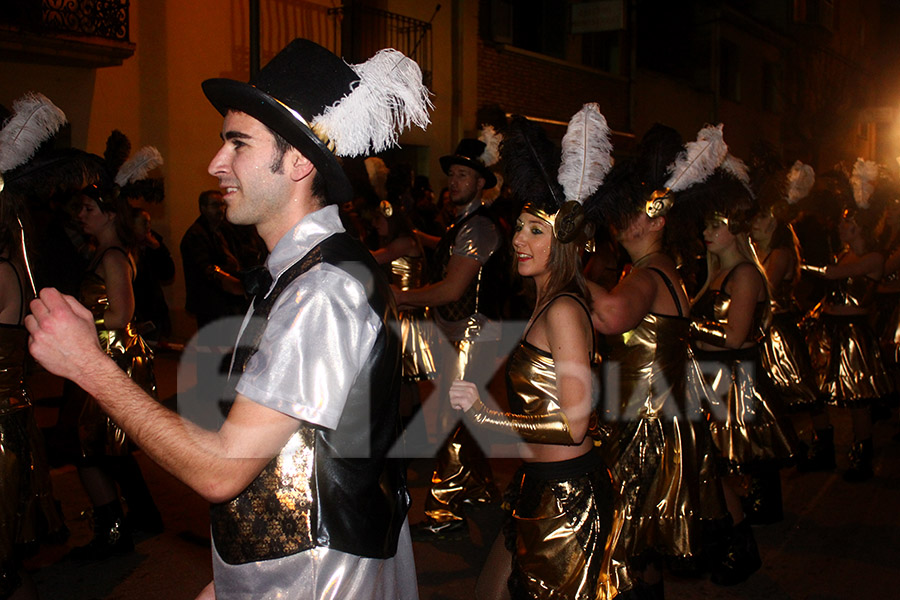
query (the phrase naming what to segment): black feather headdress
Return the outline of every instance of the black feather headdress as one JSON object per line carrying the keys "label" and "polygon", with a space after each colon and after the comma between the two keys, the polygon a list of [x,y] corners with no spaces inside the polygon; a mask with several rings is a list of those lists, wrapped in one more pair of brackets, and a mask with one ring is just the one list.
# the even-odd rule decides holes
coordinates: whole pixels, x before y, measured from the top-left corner
{"label": "black feather headdress", "polygon": [[582,203],[601,186],[612,165],[609,129],[606,120],[595,103],[587,103],[571,118],[562,141],[562,152],[549,140],[542,126],[523,117],[516,116],[512,119],[503,146],[507,180],[515,198],[524,203],[524,209],[551,224],[557,239],[565,244],[593,234],[585,229],[585,218]]}

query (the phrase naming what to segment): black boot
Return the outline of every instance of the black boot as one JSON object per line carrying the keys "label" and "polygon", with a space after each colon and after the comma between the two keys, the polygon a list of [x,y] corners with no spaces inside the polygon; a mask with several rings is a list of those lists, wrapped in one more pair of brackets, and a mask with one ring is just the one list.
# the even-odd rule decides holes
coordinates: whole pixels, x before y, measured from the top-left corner
{"label": "black boot", "polygon": [[815,430],[812,445],[805,457],[802,457],[798,465],[798,471],[802,472],[825,471],[831,471],[835,469],[836,465],[835,461],[834,432],[833,426],[829,426],[825,429]]}
{"label": "black boot", "polygon": [[723,555],[713,570],[711,576],[711,581],[718,585],[729,586],[741,583],[761,567],[761,560],[752,530],[746,518],[733,527]]}
{"label": "black boot", "polygon": [[93,508],[93,519],[94,537],[89,544],[75,548],[69,553],[70,557],[77,560],[101,560],[111,556],[125,554],[132,551],[134,547],[130,532],[126,526],[121,504],[118,500]]}
{"label": "black boot", "polygon": [[849,458],[850,468],[843,474],[843,479],[848,482],[863,482],[873,477],[873,470],[872,466],[873,458],[873,442],[871,437],[864,440],[854,442],[849,453]]}

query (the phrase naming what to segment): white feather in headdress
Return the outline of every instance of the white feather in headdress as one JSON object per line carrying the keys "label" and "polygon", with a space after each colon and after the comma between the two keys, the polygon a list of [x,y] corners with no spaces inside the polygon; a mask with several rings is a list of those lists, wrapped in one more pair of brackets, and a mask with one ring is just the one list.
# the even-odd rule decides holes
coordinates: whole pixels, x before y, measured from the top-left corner
{"label": "white feather in headdress", "polygon": [[787,200],[788,204],[793,205],[809,194],[815,182],[815,173],[812,167],[797,160],[792,166],[787,175]]}
{"label": "white feather in headdress", "polygon": [[13,102],[13,114],[0,131],[0,172],[5,172],[23,164],[31,158],[43,142],[47,140],[67,122],[65,114],[47,98],[41,94],[31,92]]}
{"label": "white feather in headdress", "polygon": [[139,150],[121,166],[116,175],[114,181],[120,187],[146,178],[150,171],[163,164],[163,159],[159,151],[154,146],[145,146]]}
{"label": "white feather in headdress", "polygon": [[869,200],[874,190],[879,171],[877,163],[858,158],[854,165],[852,174],[850,180],[853,190],[854,197],[857,207],[864,209],[869,208]]}
{"label": "white feather in headdress", "polygon": [[750,187],[750,177],[747,165],[740,159],[729,153],[728,153],[720,166],[723,170],[727,172],[747,187]]}
{"label": "white feather in headdress", "polygon": [[314,131],[321,132],[334,143],[337,156],[349,157],[377,153],[395,145],[400,132],[413,124],[425,130],[430,121],[428,112],[432,107],[430,93],[423,83],[421,71],[417,63],[395,49],[383,49],[367,61],[358,65],[349,65],[360,78],[353,91],[312,120],[311,126]]}
{"label": "white feather in headdress", "polygon": [[596,103],[588,103],[583,106],[581,110],[572,117],[568,125],[567,131],[562,140],[562,157],[557,179],[564,189],[566,200],[582,202],[599,188],[612,166],[612,146],[610,140],[610,130],[606,120]]}
{"label": "white feather in headdress", "polygon": [[497,163],[500,158],[500,145],[503,140],[503,136],[494,129],[493,126],[485,124],[477,138],[485,144],[485,149],[479,158],[483,162],[485,166],[490,167]]}
{"label": "white feather in headdress", "polygon": [[369,157],[364,160],[364,164],[366,169],[369,181],[379,199],[383,201],[387,199],[386,183],[390,171],[382,159],[377,157]]}
{"label": "white feather in headdress", "polygon": [[698,132],[696,141],[687,143],[685,147],[685,151],[679,154],[670,170],[671,174],[665,186],[675,192],[681,191],[697,183],[704,181],[724,160],[728,150],[723,138],[723,124],[716,126],[706,126]]}

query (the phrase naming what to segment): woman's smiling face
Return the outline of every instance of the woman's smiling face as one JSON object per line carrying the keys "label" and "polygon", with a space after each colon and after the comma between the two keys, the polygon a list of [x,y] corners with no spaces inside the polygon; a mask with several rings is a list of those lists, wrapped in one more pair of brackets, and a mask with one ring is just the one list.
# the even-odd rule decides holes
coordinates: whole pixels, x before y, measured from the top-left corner
{"label": "woman's smiling face", "polygon": [[535,277],[546,274],[548,266],[551,245],[553,234],[553,228],[549,223],[528,212],[522,212],[517,220],[513,240],[513,246],[516,253],[518,273],[522,276]]}

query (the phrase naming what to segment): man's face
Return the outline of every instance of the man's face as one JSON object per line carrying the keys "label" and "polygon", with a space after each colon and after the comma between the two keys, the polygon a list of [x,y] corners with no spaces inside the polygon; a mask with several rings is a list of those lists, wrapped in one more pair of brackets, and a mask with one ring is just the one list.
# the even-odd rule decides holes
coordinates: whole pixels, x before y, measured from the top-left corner
{"label": "man's face", "polygon": [[222,135],[224,143],[209,165],[208,172],[218,179],[227,208],[226,216],[231,223],[246,225],[260,225],[279,218],[280,207],[291,200],[290,177],[283,171],[279,173],[273,172],[271,167],[278,153],[273,135],[262,123],[245,113],[229,111],[224,120]]}
{"label": "man's face", "polygon": [[200,207],[200,212],[213,227],[216,227],[224,221],[226,214],[226,204],[221,193],[209,194],[205,204]]}
{"label": "man's face", "polygon": [[463,165],[456,164],[450,166],[448,170],[448,187],[450,191],[450,198],[452,203],[458,206],[463,206],[468,204],[482,191],[485,181],[474,169]]}

